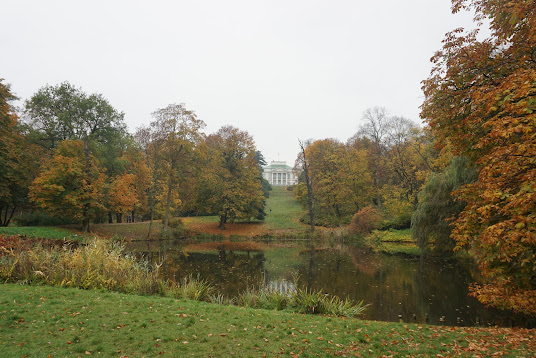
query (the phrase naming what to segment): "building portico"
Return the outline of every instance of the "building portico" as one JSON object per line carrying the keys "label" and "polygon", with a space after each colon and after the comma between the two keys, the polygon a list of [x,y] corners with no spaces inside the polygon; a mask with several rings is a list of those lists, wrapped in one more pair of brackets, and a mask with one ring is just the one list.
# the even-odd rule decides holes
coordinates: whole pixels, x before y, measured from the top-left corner
{"label": "building portico", "polygon": [[264,171],[263,176],[272,186],[284,186],[293,185],[297,184],[297,179],[291,167],[287,165],[285,161],[272,161],[270,165],[264,167]]}

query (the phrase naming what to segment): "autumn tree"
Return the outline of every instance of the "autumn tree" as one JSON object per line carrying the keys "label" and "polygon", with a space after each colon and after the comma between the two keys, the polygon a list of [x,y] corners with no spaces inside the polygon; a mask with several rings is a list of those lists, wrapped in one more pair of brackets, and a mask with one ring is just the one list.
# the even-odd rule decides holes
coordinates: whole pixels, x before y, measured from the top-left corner
{"label": "autumn tree", "polygon": [[17,115],[10,102],[17,98],[12,94],[9,86],[3,83],[3,79],[0,79],[0,226],[8,226],[15,212],[18,208],[19,209],[27,204],[27,199],[28,189],[37,171],[38,167],[39,151],[29,143],[27,143],[20,128]]}
{"label": "autumn tree", "polygon": [[376,194],[376,203],[381,209],[382,205],[382,201],[380,189],[383,184],[383,179],[385,176],[385,167],[384,158],[386,147],[386,141],[390,127],[390,118],[386,108],[382,107],[374,107],[368,109],[363,113],[362,120],[364,121],[359,130],[350,141],[354,141],[360,138],[366,138],[370,140],[369,153],[371,170],[373,174],[375,194]]}
{"label": "autumn tree", "polygon": [[261,220],[265,218],[264,205],[264,199],[260,177],[259,165],[257,159],[257,151],[252,137],[246,132],[231,126],[225,126],[206,138],[203,149],[203,153],[200,157],[202,161],[202,174],[200,178],[198,198],[199,210],[205,213],[211,213],[219,216],[219,228],[224,229],[226,223],[241,219],[245,220],[255,218]]}
{"label": "autumn tree", "polygon": [[295,166],[296,170],[303,172],[303,181],[299,183],[296,191],[298,197],[304,197],[306,202],[309,215],[309,222],[311,231],[315,231],[315,203],[313,187],[313,179],[311,175],[310,168],[311,166],[309,158],[308,158],[306,149],[310,143],[310,141],[305,143],[300,140],[299,142],[300,150]]}
{"label": "autumn tree", "polygon": [[480,285],[472,285],[473,292],[481,302],[501,308],[508,308],[536,315],[536,163],[534,159],[536,155],[536,2],[517,0],[510,1],[452,0],[453,13],[465,9],[474,10],[476,23],[481,26],[483,21],[489,20],[492,36],[483,40],[477,39],[477,30],[469,33],[457,29],[448,34],[443,42],[443,47],[432,59],[435,67],[423,86],[425,97],[421,114],[439,137],[450,141],[456,154],[467,156],[477,166],[478,180],[456,192],[457,196],[468,203],[456,221],[453,235],[458,249],[465,248],[473,255],[487,281]]}
{"label": "autumn tree", "polygon": [[95,157],[90,156],[88,165],[86,154],[86,146],[84,142],[79,140],[63,140],[57,147],[51,160],[45,163],[39,176],[34,180],[29,194],[30,198],[36,205],[55,216],[68,218],[74,220],[80,221],[84,232],[89,231],[89,223],[105,210],[103,203],[104,195],[102,188],[105,182],[105,176]]}
{"label": "autumn tree", "polygon": [[[91,180],[93,157],[98,158],[99,165],[104,166],[107,177],[107,185],[100,186],[103,192],[109,189],[109,184],[115,180],[117,176],[123,174],[124,170],[120,166],[118,158],[122,155],[128,136],[123,119],[123,114],[114,109],[108,101],[100,94],[87,94],[66,81],[58,85],[41,87],[31,98],[25,102],[24,118],[28,129],[27,139],[38,144],[52,153],[64,141],[82,141],[84,145],[86,180]],[[110,206],[109,200],[104,200],[103,204]],[[92,186],[91,182],[86,184]]]}
{"label": "autumn tree", "polygon": [[194,179],[193,173],[195,166],[194,148],[200,143],[202,136],[201,130],[206,125],[203,121],[198,119],[194,112],[187,109],[184,104],[171,104],[166,107],[155,111],[152,115],[153,119],[149,127],[138,129],[136,138],[143,148],[150,171],[149,202],[152,223],[156,211],[162,212],[164,230],[167,229],[171,213],[175,211],[181,204],[180,196],[184,191],[184,186],[188,180]]}

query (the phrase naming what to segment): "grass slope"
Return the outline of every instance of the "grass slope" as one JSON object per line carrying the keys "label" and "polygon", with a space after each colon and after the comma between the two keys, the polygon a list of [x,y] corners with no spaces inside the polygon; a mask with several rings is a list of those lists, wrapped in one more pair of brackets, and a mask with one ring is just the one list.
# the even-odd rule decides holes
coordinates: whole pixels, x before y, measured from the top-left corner
{"label": "grass slope", "polygon": [[267,228],[272,230],[291,229],[305,229],[308,227],[299,221],[299,217],[304,212],[300,205],[296,200],[293,192],[286,190],[286,187],[280,187],[274,186],[267,201],[266,209],[267,215],[265,222]]}
{"label": "grass slope", "polygon": [[92,355],[109,357],[150,357],[160,355],[168,356],[219,357],[235,356],[242,357],[272,356],[279,355],[295,357],[356,356],[416,356],[429,357],[458,355],[480,357],[500,352],[502,356],[520,357],[531,356],[536,349],[536,330],[490,328],[486,329],[441,327],[421,325],[375,322],[242,308],[167,298],[48,287],[5,284],[0,286],[0,351],[2,357],[56,357]]}

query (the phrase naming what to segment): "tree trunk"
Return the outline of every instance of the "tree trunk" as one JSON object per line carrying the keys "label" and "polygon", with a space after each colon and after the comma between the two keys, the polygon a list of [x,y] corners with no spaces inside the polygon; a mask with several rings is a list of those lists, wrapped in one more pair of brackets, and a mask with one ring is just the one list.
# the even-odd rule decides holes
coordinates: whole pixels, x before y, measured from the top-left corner
{"label": "tree trunk", "polygon": [[154,203],[151,207],[150,212],[150,220],[148,232],[147,239],[149,239],[151,238],[152,230],[154,215]]}
{"label": "tree trunk", "polygon": [[118,223],[122,223],[122,213],[116,213],[116,222]]}
{"label": "tree trunk", "polygon": [[221,216],[220,215],[219,228],[221,230],[225,230],[225,224],[227,220],[227,215],[225,214]]}
{"label": "tree trunk", "polygon": [[300,140],[299,144],[301,148],[303,159],[303,168],[305,177],[305,181],[307,189],[307,203],[309,212],[311,232],[315,230],[315,223],[314,210],[313,203],[314,203],[312,183],[309,174],[309,166],[306,158],[304,145]]}
{"label": "tree trunk", "polygon": [[382,209],[382,205],[381,194],[379,188],[380,190],[380,182],[379,175],[377,172],[375,176],[375,181],[377,193],[377,204],[379,209]]}
{"label": "tree trunk", "polygon": [[1,215],[3,208],[0,208],[0,214],[1,226],[7,227],[9,224],[13,216],[16,209],[16,206],[13,207],[10,214],[8,214],[9,212],[9,208],[7,205],[5,208],[4,217],[2,220]]}
{"label": "tree trunk", "polygon": [[[91,187],[90,169],[91,165],[90,158],[90,151],[88,141],[87,132],[84,135],[84,147],[85,167],[84,171],[85,173],[86,185]],[[90,222],[89,218],[91,205],[88,198],[87,201],[83,204],[82,221],[82,231],[85,233],[90,231],[89,226],[89,222]]]}
{"label": "tree trunk", "polygon": [[163,231],[167,230],[169,222],[169,216],[171,201],[172,189],[172,185],[171,174],[170,177],[168,181],[168,186],[166,202],[166,207],[164,220],[163,225]]}
{"label": "tree trunk", "polygon": [[82,221],[82,232],[87,233],[91,232],[90,231],[89,223],[90,224],[89,218],[84,218]]}
{"label": "tree trunk", "polygon": [[108,223],[113,223],[113,219],[112,212],[110,211],[108,211]]}

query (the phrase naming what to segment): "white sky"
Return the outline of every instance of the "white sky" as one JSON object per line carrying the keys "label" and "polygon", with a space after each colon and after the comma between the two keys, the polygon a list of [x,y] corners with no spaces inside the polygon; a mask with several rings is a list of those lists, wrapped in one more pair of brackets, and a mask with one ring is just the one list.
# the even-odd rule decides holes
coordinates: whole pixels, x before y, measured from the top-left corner
{"label": "white sky", "polygon": [[292,166],[298,150],[298,139],[336,138],[345,141],[358,130],[364,109],[375,106],[384,106],[394,115],[404,116],[418,122],[419,107],[422,102],[421,81],[427,78],[431,67],[429,59],[440,46],[445,33],[457,27],[472,27],[471,14],[450,14],[450,0],[317,1],[287,0],[138,1],[94,0],[90,1],[56,0],[1,0],[0,77],[12,86],[12,91],[23,100],[28,99],[41,87],[67,81],[87,92],[103,94],[116,109],[123,111],[130,131],[151,120],[150,113],[171,103],[183,103],[207,123],[206,133],[211,133],[228,123],[250,133],[267,160],[285,160]]}

